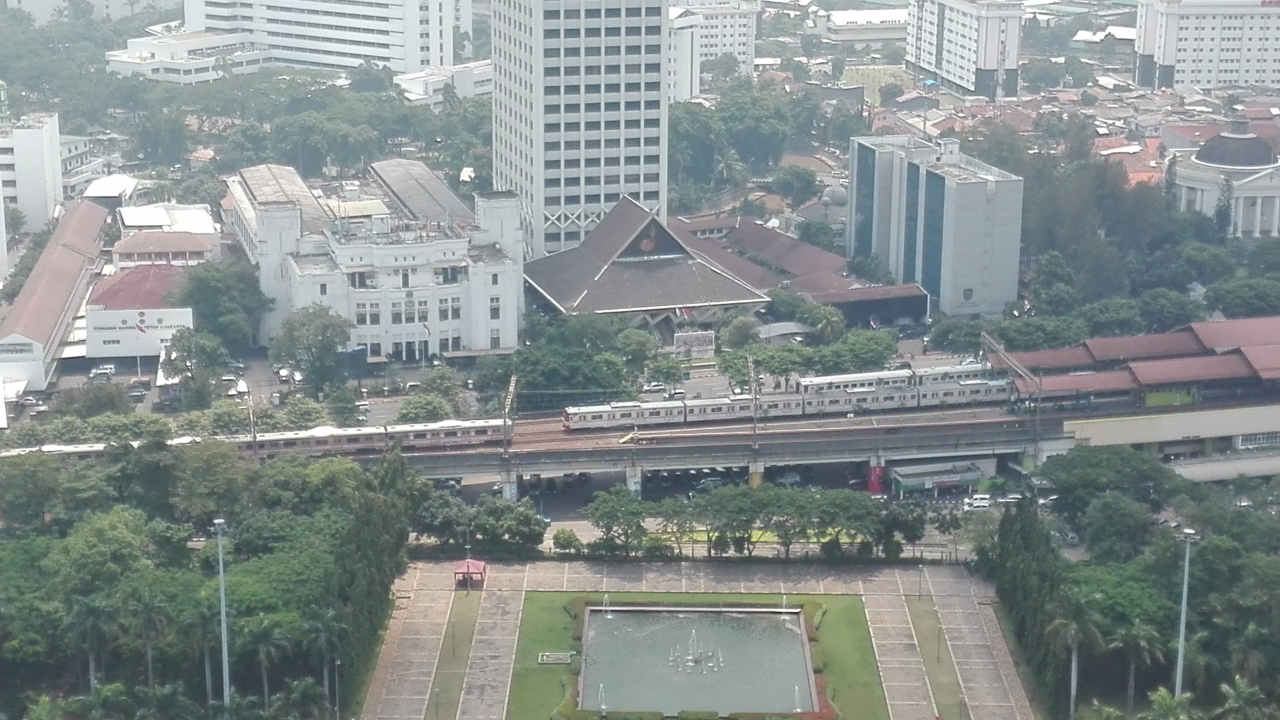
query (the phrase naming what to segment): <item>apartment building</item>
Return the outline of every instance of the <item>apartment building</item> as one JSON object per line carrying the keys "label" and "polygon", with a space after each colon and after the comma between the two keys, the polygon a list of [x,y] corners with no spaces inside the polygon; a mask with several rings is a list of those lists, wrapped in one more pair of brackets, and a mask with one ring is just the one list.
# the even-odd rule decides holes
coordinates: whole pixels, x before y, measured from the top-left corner
{"label": "apartment building", "polygon": [[667,65],[666,69],[668,98],[668,102],[679,102],[687,100],[701,93],[701,72],[700,33],[703,17],[688,8],[672,7],[668,12]]}
{"label": "apartment building", "polygon": [[1017,299],[1023,188],[1023,179],[961,154],[957,140],[940,140],[936,145],[908,136],[866,136],[852,139],[849,158],[851,210],[846,239],[849,257],[877,258],[901,284],[918,283],[931,295],[934,310],[957,316],[1002,316],[1006,304]]}
{"label": "apartment building", "polygon": [[1171,88],[1177,86],[1211,88],[1230,85],[1280,87],[1280,5],[1272,0],[1248,2],[1241,0],[1139,0],[1137,22],[1135,83],[1145,88]]}
{"label": "apartment building", "polygon": [[1018,92],[1018,78],[1020,34],[1023,11],[1021,3],[998,0],[912,0],[908,6],[906,46],[906,63],[908,68],[919,72],[956,92],[979,95],[995,100],[1000,97],[1015,97]]}
{"label": "apartment building", "polygon": [[494,76],[493,136],[494,186],[516,193],[524,207],[524,235],[529,258],[576,246],[620,198],[627,195],[664,217],[667,191],[667,65],[668,9],[665,0],[499,0],[493,4],[492,24]]}
{"label": "apartment building", "polygon": [[371,165],[372,183],[347,182],[318,198],[291,167],[264,165],[244,169],[228,180],[232,206],[224,214],[225,223],[259,271],[260,288],[274,303],[257,337],[262,345],[279,332],[282,320],[291,311],[318,302],[353,322],[352,347],[366,346],[370,356],[406,362],[423,362],[428,356],[461,357],[514,351],[516,344],[523,278],[520,256],[519,199],[507,192],[477,196],[474,214],[425,164],[407,160],[386,160]]}
{"label": "apartment building", "polygon": [[699,29],[699,53],[703,61],[711,60],[730,53],[737,59],[739,73],[746,75],[751,73],[755,54],[755,42],[757,26],[761,12],[759,0],[680,0],[679,5],[698,14],[702,19]]}
{"label": "apartment building", "polygon": [[4,204],[14,206],[25,215],[28,227],[34,230],[42,227],[54,218],[55,209],[63,201],[62,148],[60,139],[58,114],[54,113],[32,113],[9,123],[0,123],[0,197]]}

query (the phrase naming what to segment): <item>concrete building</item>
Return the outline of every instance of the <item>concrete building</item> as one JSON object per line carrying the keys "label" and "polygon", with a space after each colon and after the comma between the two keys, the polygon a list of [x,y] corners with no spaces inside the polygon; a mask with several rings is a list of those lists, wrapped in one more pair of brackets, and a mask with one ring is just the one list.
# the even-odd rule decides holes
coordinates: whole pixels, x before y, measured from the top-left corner
{"label": "concrete building", "polygon": [[906,43],[906,66],[956,92],[980,95],[992,99],[1017,96],[1020,38],[1023,9],[1021,3],[998,0],[913,0],[908,6],[908,23]]}
{"label": "concrete building", "polygon": [[101,235],[108,216],[108,210],[93,203],[73,201],[68,203],[49,241],[0,327],[0,379],[6,387],[6,392],[15,387],[20,394],[24,390],[43,391],[52,377],[61,353],[62,342],[71,329],[75,316],[85,299],[91,281],[102,267],[101,252]]}
{"label": "concrete building", "polygon": [[494,108],[494,187],[515,192],[523,205],[527,257],[536,257],[575,246],[624,195],[665,216],[667,181],[667,5],[664,0],[514,0],[493,5]]}
{"label": "concrete building", "polygon": [[345,183],[338,196],[316,197],[292,168],[266,165],[244,169],[228,180],[231,202],[223,216],[250,261],[258,267],[261,290],[275,302],[258,334],[260,343],[267,344],[289,312],[316,302],[353,321],[352,347],[367,346],[370,357],[420,363],[428,356],[460,357],[510,352],[516,348],[522,289],[522,276],[519,199],[507,192],[477,196],[475,214],[422,162],[389,159],[370,166],[376,184]]}
{"label": "concrete building", "polygon": [[679,102],[687,100],[701,93],[701,74],[700,29],[703,19],[701,15],[687,8],[671,7],[668,13],[669,22],[668,26],[666,84],[669,102]]}
{"label": "concrete building", "polygon": [[184,0],[185,33],[247,34],[253,45],[267,47],[272,63],[337,70],[348,70],[369,62],[389,68],[396,73],[412,73],[427,67],[453,65],[455,32],[460,29],[469,33],[471,27],[459,28],[456,17],[459,2],[421,2],[405,0],[377,3],[354,0],[299,0],[281,5],[230,3],[219,0]]}
{"label": "concrete building", "polygon": [[211,32],[164,32],[180,25],[158,26],[148,29],[153,35],[128,40],[126,49],[106,52],[107,70],[123,76],[140,76],[148,79],[187,85],[211,82],[222,77],[256,72],[264,64],[272,62],[272,54],[267,44],[261,42],[248,32],[215,33]]}
{"label": "concrete building", "polygon": [[482,60],[470,63],[440,67],[429,67],[417,72],[393,76],[393,83],[401,89],[401,95],[407,104],[415,106],[425,105],[437,112],[443,107],[445,100],[445,85],[452,85],[455,96],[460,99],[493,95],[493,60]]}
{"label": "concrete building", "polygon": [[63,182],[58,114],[54,113],[38,113],[25,116],[10,124],[0,124],[0,199],[7,205],[14,205],[26,216],[28,227],[34,230],[40,229],[54,217],[55,209],[63,200]]}
{"label": "concrete building", "polygon": [[63,198],[79,198],[94,180],[105,177],[107,173],[107,166],[105,158],[93,152],[93,143],[92,138],[62,135],[60,139]]}
{"label": "concrete building", "polygon": [[738,72],[744,75],[751,74],[755,53],[756,30],[761,10],[759,0],[679,0],[679,6],[697,13],[702,19],[699,29],[699,51],[702,61],[712,60],[726,54],[732,54],[738,61]]}
{"label": "concrete building", "polygon": [[[86,358],[158,358],[177,330],[193,328],[192,309],[185,307],[177,307],[169,299],[180,285],[184,270],[176,265],[145,265],[124,270],[102,280],[92,289],[86,307]],[[125,373],[132,371],[132,366],[126,363]]]}
{"label": "concrete building", "polygon": [[189,266],[221,259],[221,244],[219,236],[186,232],[177,232],[154,230],[148,230],[134,233],[116,242],[112,248],[112,259],[115,266],[122,269],[145,265]]}
{"label": "concrete building", "polygon": [[823,40],[834,43],[852,43],[860,47],[867,45],[902,44],[907,40],[908,18],[909,11],[905,8],[886,9],[819,11],[810,14],[805,26],[806,33],[820,36]]}
{"label": "concrete building", "polygon": [[[180,0],[148,0],[144,2],[124,0],[88,0],[93,10],[93,17],[98,20],[119,19],[131,16],[136,11],[156,9],[169,10],[182,6]],[[66,5],[65,0],[7,0],[7,8],[27,11],[33,18],[36,25],[43,25],[53,20]]]}
{"label": "concrete building", "polygon": [[955,316],[1001,316],[1006,304],[1017,298],[1023,187],[1022,179],[960,153],[958,140],[942,140],[936,145],[908,136],[867,136],[851,140],[849,173],[852,210],[845,241],[850,257],[874,257],[887,268],[899,283],[918,283],[932,296],[935,310]]}
{"label": "concrete building", "polygon": [[1256,239],[1280,237],[1280,162],[1272,145],[1251,132],[1247,120],[1237,119],[1228,130],[1210,139],[1196,150],[1175,150],[1171,157],[1177,157],[1174,173],[1178,206],[1185,211],[1196,211],[1213,216],[1223,194],[1230,182],[1232,236]]}
{"label": "concrete building", "polygon": [[1188,85],[1203,88],[1237,85],[1280,86],[1280,5],[1270,0],[1255,1],[1239,0],[1142,0],[1138,3],[1135,82],[1142,88],[1167,88]]}

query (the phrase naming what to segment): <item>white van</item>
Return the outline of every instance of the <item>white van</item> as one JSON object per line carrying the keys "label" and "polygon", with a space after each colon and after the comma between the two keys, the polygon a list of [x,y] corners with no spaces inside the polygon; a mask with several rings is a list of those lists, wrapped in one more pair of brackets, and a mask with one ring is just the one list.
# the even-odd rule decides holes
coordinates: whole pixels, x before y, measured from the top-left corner
{"label": "white van", "polygon": [[981,502],[986,503],[989,508],[992,498],[990,494],[974,494],[964,498],[964,504],[969,505]]}

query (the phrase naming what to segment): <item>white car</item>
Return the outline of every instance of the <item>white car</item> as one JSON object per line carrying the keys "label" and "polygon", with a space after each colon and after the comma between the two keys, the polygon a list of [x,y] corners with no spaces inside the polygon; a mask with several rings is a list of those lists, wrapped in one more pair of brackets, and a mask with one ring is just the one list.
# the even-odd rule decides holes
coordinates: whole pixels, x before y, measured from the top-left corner
{"label": "white car", "polygon": [[35,406],[39,404],[38,400],[33,396],[28,395],[21,399],[21,404],[27,407],[31,407]]}
{"label": "white car", "polygon": [[1011,494],[997,500],[998,503],[1005,504],[1016,504],[1022,500],[1023,496],[1019,494]]}
{"label": "white car", "polygon": [[986,500],[979,500],[977,501],[969,502],[964,505],[963,510],[964,512],[968,512],[982,510],[988,510],[992,507],[990,501]]}
{"label": "white car", "polygon": [[665,389],[664,384],[659,382],[649,382],[644,385],[643,390],[644,393],[662,393]]}
{"label": "white car", "polygon": [[987,494],[974,494],[964,498],[964,504],[968,505],[973,503],[984,502],[989,506],[992,499],[991,495]]}

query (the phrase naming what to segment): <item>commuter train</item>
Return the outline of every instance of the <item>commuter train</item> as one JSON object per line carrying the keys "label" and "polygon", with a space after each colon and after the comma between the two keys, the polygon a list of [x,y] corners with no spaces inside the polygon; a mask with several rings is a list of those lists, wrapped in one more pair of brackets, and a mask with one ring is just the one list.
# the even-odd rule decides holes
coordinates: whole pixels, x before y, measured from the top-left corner
{"label": "commuter train", "polygon": [[[478,420],[450,420],[433,423],[351,428],[319,427],[301,431],[257,433],[256,435],[219,436],[211,439],[232,444],[244,455],[268,460],[280,455],[301,454],[316,456],[370,456],[379,454],[397,445],[405,452],[420,450],[502,443],[507,421],[500,419]],[[0,460],[35,452],[73,459],[91,460],[104,458],[111,445],[104,443],[51,445],[0,452]],[[199,438],[181,437],[168,440],[170,447],[199,442]],[[141,442],[135,441],[129,444],[136,448]]]}
{"label": "commuter train", "polygon": [[[843,375],[801,378],[796,393],[762,394],[756,402],[755,413],[759,419],[873,412],[922,408],[1007,403],[1011,398],[1012,385],[1006,377],[984,364],[970,364],[915,370],[894,370]],[[753,403],[750,395],[735,395],[727,398],[626,402],[564,408],[563,430],[607,429],[752,419]]]}

